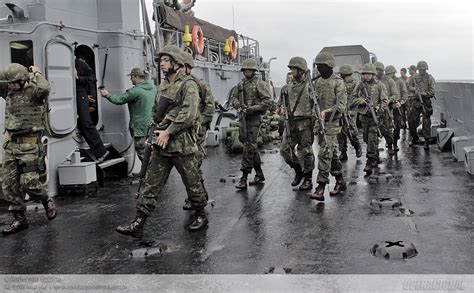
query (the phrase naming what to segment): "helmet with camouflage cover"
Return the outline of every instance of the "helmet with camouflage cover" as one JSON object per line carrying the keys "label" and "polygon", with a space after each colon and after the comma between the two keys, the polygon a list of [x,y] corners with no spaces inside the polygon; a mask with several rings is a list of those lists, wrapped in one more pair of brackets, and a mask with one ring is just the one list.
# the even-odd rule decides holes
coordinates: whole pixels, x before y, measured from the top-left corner
{"label": "helmet with camouflage cover", "polygon": [[374,65],[375,64],[368,63],[364,64],[364,65],[362,69],[361,74],[374,74],[375,76],[376,72],[376,69]]}
{"label": "helmet with camouflage cover", "polygon": [[335,59],[333,55],[331,53],[327,52],[321,52],[316,56],[315,61],[315,63],[318,64],[325,64],[332,68],[335,67]]}
{"label": "helmet with camouflage cover", "polygon": [[194,68],[195,66],[194,62],[194,58],[193,58],[192,54],[186,51],[182,51],[182,54],[184,65],[188,65],[189,67]]}
{"label": "helmet with camouflage cover", "polygon": [[2,81],[4,82],[8,82],[25,81],[29,80],[29,76],[28,71],[26,67],[20,64],[16,63],[12,63],[8,65],[2,70]]}
{"label": "helmet with camouflage cover", "polygon": [[385,74],[392,74],[396,73],[396,70],[394,66],[392,65],[388,65],[385,69]]}
{"label": "helmet with camouflage cover", "polygon": [[162,51],[158,53],[158,57],[160,58],[164,55],[167,55],[171,57],[177,64],[184,65],[182,53],[182,50],[178,47],[174,45],[168,45],[164,47],[163,47]]}
{"label": "helmet with camouflage cover", "polygon": [[346,75],[350,75],[354,73],[352,66],[348,65],[342,65],[339,70],[340,74]]}
{"label": "helmet with camouflage cover", "polygon": [[416,68],[419,70],[421,69],[422,70],[428,70],[428,67],[427,62],[423,61],[419,61],[417,64]]}
{"label": "helmet with camouflage cover", "polygon": [[385,68],[384,64],[380,62],[375,62],[374,64],[375,68],[383,71]]}
{"label": "helmet with camouflage cover", "polygon": [[241,71],[248,70],[252,70],[257,71],[259,70],[256,62],[255,59],[251,58],[247,58],[249,59],[245,59],[242,63]]}
{"label": "helmet with camouflage cover", "polygon": [[411,70],[415,70],[416,72],[417,69],[415,65],[410,65],[408,69]]}
{"label": "helmet with camouflage cover", "polygon": [[288,67],[289,68],[291,69],[293,67],[297,68],[303,71],[307,71],[308,70],[307,63],[305,59],[301,57],[292,57],[289,62]]}

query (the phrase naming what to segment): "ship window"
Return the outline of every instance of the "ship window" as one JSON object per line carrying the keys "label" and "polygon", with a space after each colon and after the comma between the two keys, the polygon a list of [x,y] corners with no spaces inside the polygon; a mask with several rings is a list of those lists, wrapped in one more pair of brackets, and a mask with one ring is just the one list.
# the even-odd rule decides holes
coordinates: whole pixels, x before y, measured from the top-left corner
{"label": "ship window", "polygon": [[23,65],[27,67],[34,65],[33,54],[33,42],[30,40],[27,40],[23,41],[14,41],[10,42],[11,60],[12,63],[18,63]]}

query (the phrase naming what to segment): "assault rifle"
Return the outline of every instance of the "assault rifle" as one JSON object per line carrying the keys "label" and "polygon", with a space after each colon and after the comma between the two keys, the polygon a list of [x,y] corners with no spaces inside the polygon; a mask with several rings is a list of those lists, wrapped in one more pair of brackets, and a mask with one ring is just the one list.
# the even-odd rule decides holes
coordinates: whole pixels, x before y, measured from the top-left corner
{"label": "assault rifle", "polygon": [[381,135],[382,137],[379,125],[377,113],[376,113],[372,98],[369,94],[367,88],[366,82],[362,82],[363,87],[365,96],[366,97],[365,99],[367,107],[370,112],[376,126],[378,134],[381,138]]}
{"label": "assault rifle", "polygon": [[292,145],[291,133],[291,129],[290,120],[292,119],[290,111],[289,106],[288,94],[283,94],[282,97],[283,106],[284,110],[284,128],[286,131],[286,135],[287,141],[290,147],[290,155],[293,160],[294,157],[294,151]]}
{"label": "assault rifle", "polygon": [[160,96],[152,122],[148,128],[147,133],[143,158],[142,164],[139,175],[139,184],[137,192],[135,195],[136,199],[140,194],[141,187],[144,181],[147,170],[151,156],[157,137],[155,134],[159,124],[164,118],[167,113],[171,103],[170,99],[164,96]]}
{"label": "assault rifle", "polygon": [[418,86],[414,75],[413,78],[412,78],[415,89],[415,91],[420,102],[422,107],[422,111],[425,115],[427,112],[427,111],[424,105],[424,104],[421,94],[419,93]]}
{"label": "assault rifle", "polygon": [[[316,117],[318,121],[320,134],[322,134],[325,140],[326,140],[326,130],[325,126],[324,121],[321,117],[321,111],[318,100],[318,97],[311,80],[310,76],[310,72],[309,69],[306,73],[306,82],[308,83],[308,87],[310,98],[313,100]],[[317,79],[318,77],[314,78]]]}
{"label": "assault rifle", "polygon": [[241,111],[240,109],[239,116],[239,120],[241,121],[242,129],[241,133],[242,135],[243,142],[244,144],[248,142],[248,133],[246,117],[246,113],[244,110],[248,107],[245,105],[244,92],[243,86],[241,83],[238,87],[239,95],[239,100]]}
{"label": "assault rifle", "polygon": [[347,129],[347,134],[352,141],[352,134],[350,128],[349,120],[348,118],[349,114],[345,114],[345,112],[342,116],[343,120],[343,123],[346,125]]}

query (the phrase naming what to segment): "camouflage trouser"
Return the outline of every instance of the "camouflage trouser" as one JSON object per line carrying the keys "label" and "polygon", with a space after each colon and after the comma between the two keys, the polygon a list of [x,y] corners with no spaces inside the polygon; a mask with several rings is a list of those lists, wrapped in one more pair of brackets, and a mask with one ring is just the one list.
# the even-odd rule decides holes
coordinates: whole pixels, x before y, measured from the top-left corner
{"label": "camouflage trouser", "polygon": [[405,126],[407,125],[409,109],[409,102],[407,101],[404,103],[403,103],[401,108],[400,108],[402,112],[402,126],[405,125]]}
{"label": "camouflage trouser", "polygon": [[345,123],[343,123],[343,125],[342,129],[340,133],[337,137],[340,152],[347,152],[347,137],[351,143],[351,144],[355,149],[359,149],[361,146],[360,147],[360,142],[358,137],[357,118],[357,113],[349,113],[351,114],[347,115],[349,124],[349,130]]}
{"label": "camouflage trouser", "polygon": [[40,172],[44,170],[44,165],[43,146],[38,141],[39,137],[31,137],[31,143],[19,143],[11,141],[8,135],[6,134],[3,147],[4,148],[3,159],[3,176],[2,189],[5,199],[10,205],[13,211],[25,211],[26,207],[24,202],[25,192],[29,194],[34,200],[48,200],[47,192],[40,179]]}
{"label": "camouflage trouser", "polygon": [[143,159],[144,154],[146,137],[134,137],[134,144],[135,150],[141,162]]}
{"label": "camouflage trouser", "polygon": [[137,201],[137,208],[148,215],[154,210],[159,196],[166,182],[173,167],[175,167],[180,175],[185,186],[189,200],[194,208],[199,209],[203,209],[207,204],[208,194],[203,184],[201,176],[199,172],[198,162],[194,154],[182,156],[163,156],[153,151],[146,174],[144,183],[144,188],[143,192],[139,197]]}
{"label": "camouflage trouser", "polygon": [[371,116],[363,115],[359,115],[359,119],[362,125],[363,135],[364,141],[367,145],[367,150],[366,157],[368,161],[375,162],[378,160],[379,156],[378,145],[379,141],[377,127],[374,121]]}
{"label": "camouflage trouser", "polygon": [[416,130],[420,122],[420,114],[422,114],[422,134],[425,140],[427,140],[430,138],[431,126],[431,115],[433,114],[433,110],[430,98],[423,98],[425,108],[428,113],[423,113],[423,109],[419,100],[411,99],[411,106],[410,111],[408,117],[409,128],[412,139],[418,140],[418,136]]}
{"label": "camouflage trouser", "polygon": [[325,139],[319,140],[321,141],[318,156],[318,168],[317,183],[329,184],[329,174],[336,176],[342,174],[342,165],[339,159],[337,147],[337,137],[341,130],[339,119],[336,121],[326,123],[326,132]]}
{"label": "camouflage trouser", "polygon": [[380,131],[386,142],[386,143],[390,145],[393,144],[394,131],[393,118],[392,110],[388,110],[384,110],[386,111],[381,116],[381,118],[379,123]]}
{"label": "camouflage trouser", "polygon": [[247,142],[243,142],[243,127],[238,128],[240,132],[239,136],[239,140],[244,144],[243,151],[243,156],[241,164],[241,171],[245,173],[250,174],[253,169],[260,170],[261,166],[261,159],[258,150],[258,145],[257,141],[260,125],[258,124],[251,124],[247,126]]}
{"label": "camouflage trouser", "polygon": [[[313,118],[305,118],[303,119],[294,120],[291,126],[290,133],[291,131],[291,145],[288,141],[286,128],[285,131],[284,129],[282,142],[280,148],[280,153],[287,164],[294,169],[301,167],[303,173],[311,172],[315,168],[313,151],[312,146],[314,141],[313,128]],[[293,152],[297,146],[297,153]]]}
{"label": "camouflage trouser", "polygon": [[403,120],[403,116],[402,107],[393,110],[393,116],[394,130],[394,134],[393,138],[395,144],[400,138],[400,132],[402,128],[404,122]]}

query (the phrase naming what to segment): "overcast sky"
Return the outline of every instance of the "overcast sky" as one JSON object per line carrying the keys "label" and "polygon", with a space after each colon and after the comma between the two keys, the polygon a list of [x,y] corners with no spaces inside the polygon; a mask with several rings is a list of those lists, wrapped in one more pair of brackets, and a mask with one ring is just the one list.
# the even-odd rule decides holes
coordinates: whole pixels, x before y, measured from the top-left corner
{"label": "overcast sky", "polygon": [[[238,33],[259,40],[261,52],[266,61],[271,57],[278,57],[272,62],[271,73],[275,84],[281,84],[285,78],[289,59],[293,56],[303,56],[310,66],[317,53],[325,46],[350,45],[360,44],[376,54],[379,60],[386,66],[391,64],[400,69],[421,60],[427,61],[432,75],[438,80],[474,80],[474,4],[463,0],[435,1],[405,0],[389,1],[311,1],[225,0],[216,1],[206,0],[197,0],[194,8],[195,16],[232,30],[234,18],[234,28]],[[151,4],[152,0],[146,0]]]}

